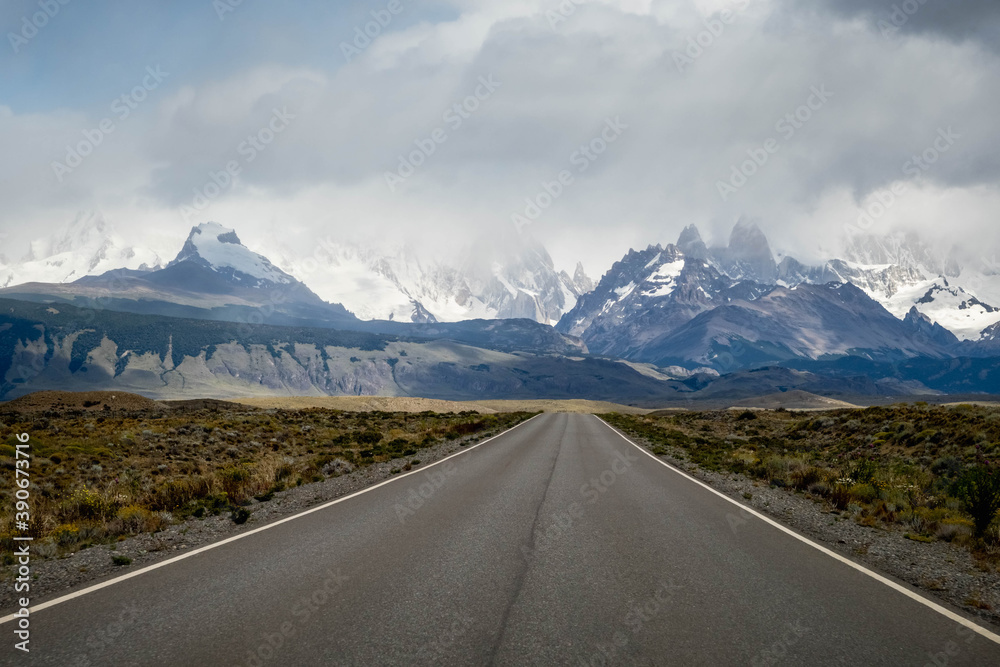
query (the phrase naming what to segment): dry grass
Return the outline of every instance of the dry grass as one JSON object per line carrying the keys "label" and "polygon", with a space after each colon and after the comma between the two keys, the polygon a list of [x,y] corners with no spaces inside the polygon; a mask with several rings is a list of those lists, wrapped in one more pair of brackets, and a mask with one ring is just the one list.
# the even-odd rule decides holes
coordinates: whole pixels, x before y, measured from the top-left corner
{"label": "dry grass", "polygon": [[408,457],[412,466],[421,450],[445,441],[469,437],[476,439],[487,433],[511,426],[531,415],[524,414],[434,413],[347,412],[327,409],[261,410],[245,406],[218,404],[207,407],[192,406],[129,411],[55,410],[4,411],[4,426],[9,437],[0,446],[0,544],[8,555],[11,551],[14,523],[14,433],[31,434],[31,532],[44,552],[75,549],[141,532],[156,532],[179,518],[232,511],[235,521],[240,507],[255,499],[265,501],[284,488],[336,476],[373,463]]}
{"label": "dry grass", "polygon": [[947,541],[966,545],[988,560],[1000,560],[1000,521],[993,502],[981,501],[992,496],[996,484],[988,483],[1000,476],[1000,408],[980,405],[933,406],[918,404],[805,413],[782,410],[729,410],[677,413],[657,412],[645,415],[606,415],[611,423],[650,442],[655,453],[674,453],[710,470],[735,472],[805,494],[866,526],[897,525],[916,541]]}
{"label": "dry grass", "polygon": [[492,414],[498,411],[474,402],[461,402],[411,397],[349,396],[321,396],[319,397],[253,397],[234,399],[238,403],[265,409],[290,409],[295,410],[315,408],[360,412],[382,411],[389,412],[416,412],[431,411],[439,413],[456,413],[471,411],[483,414]]}
{"label": "dry grass", "polygon": [[627,414],[645,414],[650,410],[608,402],[579,399],[561,400],[540,399],[536,400],[509,400],[449,401],[413,397],[347,396],[341,397],[323,396],[319,397],[253,397],[233,399],[239,403],[260,408],[295,409],[320,408],[359,412],[383,411],[398,412],[420,412],[428,410],[441,413],[453,413],[472,411],[482,414],[521,412],[550,412],[593,413],[616,412]]}

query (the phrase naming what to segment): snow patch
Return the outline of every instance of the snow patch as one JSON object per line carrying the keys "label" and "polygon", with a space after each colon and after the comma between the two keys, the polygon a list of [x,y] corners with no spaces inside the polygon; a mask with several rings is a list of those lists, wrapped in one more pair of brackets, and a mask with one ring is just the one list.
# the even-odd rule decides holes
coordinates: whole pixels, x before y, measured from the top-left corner
{"label": "snow patch", "polygon": [[241,244],[234,230],[224,227],[216,222],[202,223],[193,229],[186,244],[185,249],[190,245],[201,259],[205,260],[216,272],[219,268],[230,268],[237,272],[259,280],[279,284],[289,284],[293,280],[286,274],[277,268],[265,257],[251,251]]}

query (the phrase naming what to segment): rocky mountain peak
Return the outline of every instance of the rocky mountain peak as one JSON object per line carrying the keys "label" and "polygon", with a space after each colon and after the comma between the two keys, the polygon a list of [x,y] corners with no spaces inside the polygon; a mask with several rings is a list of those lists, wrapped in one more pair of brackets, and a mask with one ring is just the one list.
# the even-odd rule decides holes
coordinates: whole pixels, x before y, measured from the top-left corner
{"label": "rocky mountain peak", "polygon": [[265,257],[253,252],[244,246],[234,230],[213,222],[206,222],[193,227],[178,255],[168,266],[175,267],[185,263],[196,264],[228,277],[244,286],[269,284],[290,284],[296,281],[289,275],[277,268]]}
{"label": "rocky mountain peak", "polygon": [[572,281],[582,295],[593,290],[595,285],[592,279],[585,272],[582,262],[577,262],[574,273],[572,277]]}
{"label": "rocky mountain peak", "polygon": [[688,225],[682,231],[679,237],[676,245],[687,257],[703,260],[709,258],[709,251],[701,236],[699,231],[695,225]]}
{"label": "rocky mountain peak", "polygon": [[716,257],[722,271],[734,279],[745,279],[774,285],[778,276],[777,266],[767,238],[755,221],[742,217],[736,224],[731,232],[728,247],[716,251]]}

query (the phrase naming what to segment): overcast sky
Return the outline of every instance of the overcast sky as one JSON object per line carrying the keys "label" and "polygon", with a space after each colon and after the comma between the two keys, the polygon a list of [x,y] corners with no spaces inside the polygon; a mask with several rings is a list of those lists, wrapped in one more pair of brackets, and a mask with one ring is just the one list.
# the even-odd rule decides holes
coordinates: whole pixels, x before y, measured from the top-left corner
{"label": "overcast sky", "polygon": [[[82,210],[100,210],[132,241],[176,235],[177,249],[191,224],[210,219],[235,228],[249,245],[259,245],[276,232],[308,249],[316,236],[455,239],[511,227],[513,214],[533,214],[526,201],[549,189],[560,194],[524,229],[544,241],[559,266],[570,268],[580,258],[595,277],[631,247],[673,241],[683,226],[693,223],[719,241],[741,215],[757,217],[776,249],[810,261],[834,253],[842,236],[868,209],[870,230],[917,229],[978,251],[998,243],[1000,152],[1000,4],[994,0],[580,0],[413,0],[356,2],[199,0],[111,2],[4,0],[0,20],[6,38],[0,48],[0,252],[16,259],[28,240],[56,230]],[[434,149],[413,159],[418,143]],[[400,169],[400,156],[420,166]],[[229,184],[226,165],[239,172]]]}

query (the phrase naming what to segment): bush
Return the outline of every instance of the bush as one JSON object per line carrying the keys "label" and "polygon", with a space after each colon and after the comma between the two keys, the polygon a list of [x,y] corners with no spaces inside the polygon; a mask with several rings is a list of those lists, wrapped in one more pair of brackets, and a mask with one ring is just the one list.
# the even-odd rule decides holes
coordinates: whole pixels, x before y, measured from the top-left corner
{"label": "bush", "polygon": [[233,502],[239,502],[246,499],[246,488],[250,483],[252,476],[251,470],[245,465],[240,465],[227,467],[217,473],[218,479],[224,491]]}
{"label": "bush", "polygon": [[935,533],[936,538],[943,541],[951,542],[960,536],[969,533],[966,527],[958,524],[946,523],[939,526]]}
{"label": "bush", "polygon": [[826,497],[832,495],[832,489],[825,481],[818,481],[808,485],[807,490],[810,493],[817,496]]}
{"label": "bush", "polygon": [[830,496],[831,501],[837,509],[845,510],[852,501],[852,496],[849,487],[841,484],[836,484],[831,491]]}
{"label": "bush", "polygon": [[862,459],[857,462],[853,468],[849,476],[857,482],[863,484],[870,482],[875,476],[878,471],[878,465],[875,461],[867,459]]}
{"label": "bush", "polygon": [[965,471],[955,486],[955,495],[961,500],[964,510],[972,517],[975,537],[983,537],[1000,508],[1000,471],[991,466],[980,464]]}
{"label": "bush", "polygon": [[125,566],[129,565],[133,562],[130,557],[120,555],[112,556],[112,563],[117,566]]}
{"label": "bush", "polygon": [[872,503],[879,498],[878,492],[874,486],[870,484],[855,484],[850,487],[850,493],[854,501],[866,504]]}
{"label": "bush", "polygon": [[374,445],[379,443],[383,438],[382,432],[370,429],[355,434],[354,439],[357,443],[361,444]]}
{"label": "bush", "polygon": [[117,509],[117,503],[98,492],[83,488],[75,491],[69,500],[69,506],[70,513],[74,513],[81,518],[85,519],[102,520],[114,514]]}
{"label": "bush", "polygon": [[350,473],[355,469],[349,462],[341,458],[337,458],[322,465],[322,472],[328,476],[337,476]]}
{"label": "bush", "polygon": [[120,523],[121,532],[133,534],[144,532],[156,532],[163,529],[170,523],[169,514],[165,513],[155,513],[137,505],[130,505],[118,511],[117,518]]}
{"label": "bush", "polygon": [[231,518],[234,523],[239,525],[247,522],[251,515],[250,511],[242,507],[238,507],[233,509],[231,514]]}
{"label": "bush", "polygon": [[52,534],[53,539],[61,546],[68,546],[78,541],[79,537],[79,527],[75,524],[62,524],[55,528]]}
{"label": "bush", "polygon": [[822,480],[822,471],[815,467],[811,466],[808,466],[794,470],[791,474],[792,485],[796,488],[802,490],[808,489]]}

